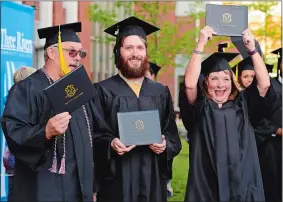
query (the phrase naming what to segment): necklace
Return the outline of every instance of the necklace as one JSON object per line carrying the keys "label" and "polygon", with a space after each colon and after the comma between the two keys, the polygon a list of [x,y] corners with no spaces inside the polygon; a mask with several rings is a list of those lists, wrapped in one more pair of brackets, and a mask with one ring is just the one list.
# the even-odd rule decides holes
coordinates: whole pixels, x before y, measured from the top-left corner
{"label": "necklace", "polygon": [[[54,149],[53,154],[52,167],[48,170],[53,173],[64,174],[66,173],[65,165],[66,153],[66,136],[64,132],[63,137],[63,155],[61,161],[61,165],[59,170],[58,172],[57,163],[57,155],[56,150],[58,138],[56,135],[54,142]],[[86,105],[82,105],[82,107],[87,125],[89,138],[90,142],[90,146],[93,147],[91,131],[90,126],[89,119],[87,115],[87,112],[85,106]],[[50,85],[52,84],[52,81],[50,77],[47,73],[44,67],[40,70],[42,70],[48,80]]]}

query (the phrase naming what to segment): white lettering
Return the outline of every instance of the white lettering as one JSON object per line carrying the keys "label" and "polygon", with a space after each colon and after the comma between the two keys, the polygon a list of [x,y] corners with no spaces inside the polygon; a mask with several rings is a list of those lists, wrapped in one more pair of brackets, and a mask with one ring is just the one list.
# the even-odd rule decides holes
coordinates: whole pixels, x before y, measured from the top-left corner
{"label": "white lettering", "polygon": [[15,46],[16,39],[17,38],[13,36],[9,36],[7,33],[7,29],[1,29],[1,48],[14,49],[16,49],[16,44]]}
{"label": "white lettering", "polygon": [[24,33],[18,32],[16,32],[16,36],[9,36],[8,33],[7,29],[3,29],[5,28],[1,29],[1,49],[6,50],[23,52],[24,53],[32,53],[33,51],[33,44],[32,40],[31,40],[24,38]]}
{"label": "white lettering", "polygon": [[17,32],[17,48],[18,50],[23,52],[32,53],[33,47],[32,40],[29,40],[24,38],[24,34],[20,32]]}

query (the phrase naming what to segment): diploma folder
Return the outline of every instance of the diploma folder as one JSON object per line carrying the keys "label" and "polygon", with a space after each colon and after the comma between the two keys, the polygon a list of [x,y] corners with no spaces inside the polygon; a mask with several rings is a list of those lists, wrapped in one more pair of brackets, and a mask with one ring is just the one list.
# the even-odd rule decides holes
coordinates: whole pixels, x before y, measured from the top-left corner
{"label": "diploma folder", "polygon": [[53,109],[57,113],[68,112],[70,113],[79,108],[90,100],[94,97],[94,88],[90,80],[84,67],[82,65],[63,77],[52,84],[44,90],[44,92],[48,99]]}
{"label": "diploma folder", "polygon": [[248,7],[246,6],[223,5],[206,4],[206,25],[210,27],[220,36],[242,36],[242,32],[248,28]]}
{"label": "diploma folder", "polygon": [[160,123],[159,114],[158,110],[150,110],[146,111],[126,112],[122,113],[122,112],[117,113],[118,121],[119,133],[121,142],[126,146],[135,145],[148,145],[156,143],[160,144],[162,143],[162,139]]}

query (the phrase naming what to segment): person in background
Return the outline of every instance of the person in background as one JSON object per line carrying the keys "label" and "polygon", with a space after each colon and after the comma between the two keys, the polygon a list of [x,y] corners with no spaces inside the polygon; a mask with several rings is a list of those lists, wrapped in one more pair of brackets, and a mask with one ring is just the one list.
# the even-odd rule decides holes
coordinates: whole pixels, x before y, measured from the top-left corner
{"label": "person in background", "polygon": [[151,79],[152,80],[156,80],[157,76],[158,73],[161,68],[161,67],[155,64],[156,63],[149,62],[149,67],[145,74],[145,76]]}
{"label": "person in background", "polygon": [[255,73],[252,60],[250,57],[244,59],[236,65],[237,66],[232,68],[232,69],[235,74],[236,74],[237,80],[239,84],[241,89],[245,89],[246,88],[253,82],[255,75]]}
{"label": "person in background", "polygon": [[[14,172],[15,157],[13,156],[9,150],[8,146],[6,144],[5,150],[3,156],[3,164],[6,170],[6,172],[8,176],[8,188],[9,186],[8,195],[8,199],[9,201],[12,193],[12,188],[13,178],[15,173]],[[36,69],[35,68],[23,66],[24,67],[21,67],[14,72],[13,77],[14,85],[20,81],[21,81],[28,77],[36,71]],[[4,104],[5,106],[6,100],[6,99],[5,99]]]}
{"label": "person in background", "polygon": [[[282,127],[282,86],[281,82],[280,75],[282,75],[282,49],[278,49],[272,52],[279,55],[277,67],[277,78],[271,78],[270,80],[278,98],[272,107],[273,114],[271,114],[269,109],[264,112],[265,116],[255,128],[254,130],[257,146],[257,148],[262,177],[265,196],[266,201],[280,201],[282,196]],[[238,72],[238,80],[241,85],[242,90],[243,90],[249,87],[253,81],[255,76],[255,73],[252,60],[250,57],[247,57],[237,65],[233,70],[234,72]],[[266,65],[268,73],[272,72],[273,65]],[[245,50],[238,48],[241,54]],[[259,111],[263,111],[263,109],[258,109]],[[259,43],[257,48],[260,48]]]}
{"label": "person in background", "polygon": [[[278,74],[276,78],[272,78],[271,81],[273,87],[277,95],[277,101],[273,105],[274,110],[268,110],[265,112],[266,116],[258,125],[255,129],[255,133],[257,142],[259,161],[260,162],[265,198],[267,202],[276,202],[282,200],[282,48],[280,48],[272,52],[279,55],[277,67],[278,69]],[[269,113],[271,112],[276,111],[273,113]]]}
{"label": "person in background", "polygon": [[[261,173],[262,177],[265,196],[266,201],[270,202],[275,201],[280,201],[282,197],[282,128],[282,85],[279,78],[282,73],[282,52],[281,54],[282,49],[278,49],[272,52],[279,55],[277,67],[278,69],[278,73],[277,78],[271,78],[270,80],[278,98],[272,106],[273,110],[267,109],[268,110],[258,109],[260,112],[264,111],[265,117],[254,128],[254,130],[257,146],[258,155],[261,169]],[[252,60],[250,57],[247,57],[232,69],[238,75],[238,80],[241,85],[242,90],[248,88],[252,83],[255,77],[255,73]],[[273,65],[266,65],[267,71],[272,72]],[[238,48],[241,54],[245,51],[238,46]],[[274,112],[272,115],[270,111]],[[257,48],[260,48],[259,44]]]}
{"label": "person in background", "polygon": [[22,80],[23,80],[28,77],[35,72],[36,72],[36,69],[35,68],[23,66],[16,70],[13,76],[13,80],[15,84],[16,83]]}
{"label": "person in background", "polygon": [[268,72],[269,74],[272,73],[272,72],[274,65],[275,64],[265,64]]}
{"label": "person in background", "polygon": [[[173,196],[173,189],[171,183],[171,181],[173,177],[173,159],[168,161],[168,166],[169,172],[167,184],[167,197],[170,198]],[[162,68],[154,63],[150,62],[149,64],[149,68],[147,72],[146,73],[146,77],[147,77],[153,80],[156,80],[158,72]]]}

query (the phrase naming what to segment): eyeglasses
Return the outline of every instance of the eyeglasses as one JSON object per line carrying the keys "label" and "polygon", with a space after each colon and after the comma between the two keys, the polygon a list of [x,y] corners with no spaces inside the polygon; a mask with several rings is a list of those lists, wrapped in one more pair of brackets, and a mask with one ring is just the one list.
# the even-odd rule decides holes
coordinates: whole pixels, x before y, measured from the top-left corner
{"label": "eyeglasses", "polygon": [[[64,50],[68,52],[69,56],[73,58],[77,56],[79,53],[79,56],[83,59],[87,56],[87,52],[84,50],[79,50],[79,51],[74,49],[70,49],[62,48]],[[57,46],[52,46],[55,47],[59,47]]]}

